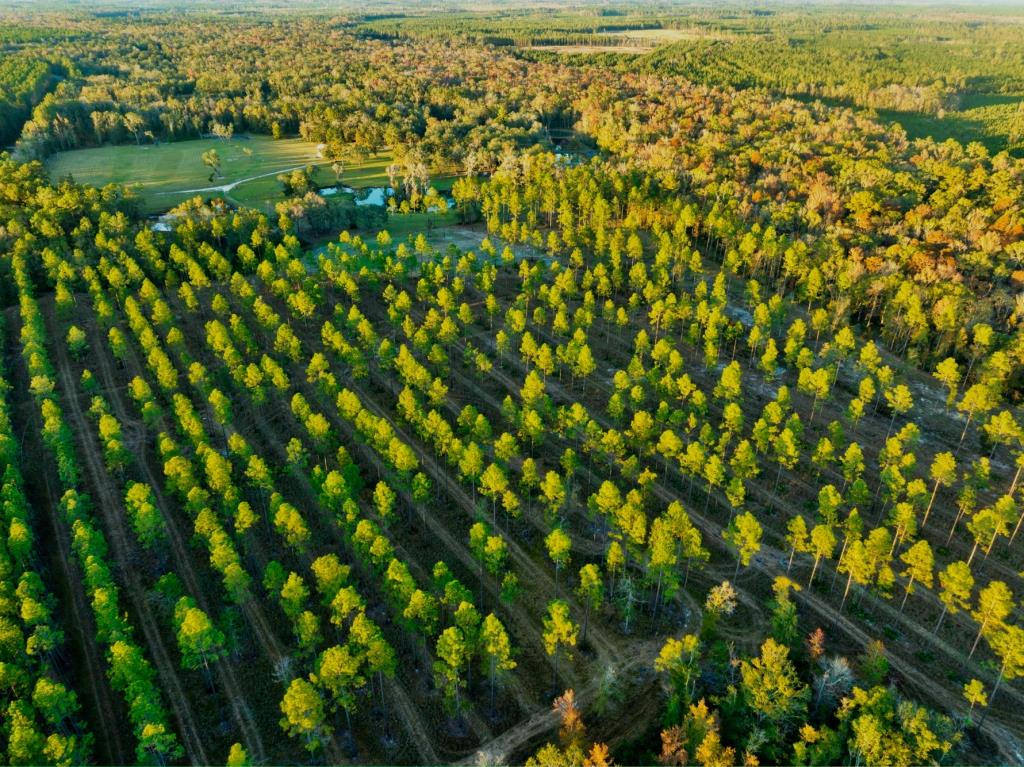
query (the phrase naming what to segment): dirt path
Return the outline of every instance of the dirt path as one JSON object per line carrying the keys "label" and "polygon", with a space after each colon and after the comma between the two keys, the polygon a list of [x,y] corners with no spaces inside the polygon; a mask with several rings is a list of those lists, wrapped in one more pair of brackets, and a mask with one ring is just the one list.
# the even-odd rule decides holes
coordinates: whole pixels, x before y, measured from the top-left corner
{"label": "dirt path", "polygon": [[[195,598],[199,607],[210,616],[216,615],[200,583],[185,546],[177,522],[171,514],[171,508],[152,470],[143,444],[135,453],[136,463],[153,495],[164,522],[164,527],[173,552],[177,573],[181,578],[189,594]],[[225,659],[214,664],[213,668],[222,687],[236,723],[239,727],[244,745],[250,757],[258,763],[266,762],[266,753],[258,725],[231,665]],[[116,417],[122,425],[133,423],[121,397],[121,389],[117,387],[109,356],[103,353],[103,339],[99,337],[94,323],[90,323],[93,348],[99,352],[94,356],[99,363],[101,377]]]}
{"label": "dirt path", "polygon": [[[373,386],[367,387],[356,383],[351,376],[344,377],[347,386],[359,396],[365,408],[376,416],[385,418],[393,427],[396,435],[412,447],[422,466],[439,486],[443,486],[447,494],[475,520],[476,516],[471,510],[476,507],[467,491],[440,466],[431,452],[423,447],[417,438],[407,433],[396,416],[376,402],[381,392],[389,391],[392,396],[397,396],[398,383],[393,379],[385,375],[371,362]],[[622,662],[622,658],[634,658],[637,640],[632,638],[608,639],[597,621],[592,621],[589,636],[598,654],[593,666],[602,670]],[[425,520],[430,532],[472,572],[476,565],[464,546],[453,538],[445,525],[428,514]],[[528,568],[530,577],[526,580],[532,585],[545,584],[552,594],[555,586],[547,574],[517,544],[514,537],[505,533],[515,562],[522,568]],[[539,728],[548,729],[550,722],[546,706],[513,729],[517,731],[507,735],[507,742],[519,744],[536,734]],[[540,637],[534,622],[524,615],[515,617],[516,623],[521,624],[527,637],[538,642]],[[351,426],[335,417],[333,408],[327,407],[326,411],[336,426],[351,434]],[[595,686],[602,674],[593,674],[589,682],[582,685],[580,676],[571,684],[584,689]],[[311,403],[319,401],[320,395],[310,386],[305,386]],[[292,366],[293,380],[303,381],[305,373],[296,366]],[[651,661],[660,649],[662,640],[654,640],[656,648],[647,660]],[[314,339],[312,343],[320,352],[325,350]],[[537,710],[534,706],[524,707],[524,711]],[[325,351],[328,359],[333,361],[333,355]],[[694,604],[694,614],[699,614],[699,608]],[[745,640],[750,632],[741,632]],[[493,586],[488,582],[488,588],[493,592]],[[503,751],[501,756],[507,756],[509,752]],[[372,459],[379,466],[379,459]]]}
{"label": "dirt path", "polygon": [[237,180],[226,184],[210,186],[199,188],[166,191],[153,193],[153,196],[173,195],[199,193],[206,192],[217,192],[228,193],[236,187],[247,182],[294,171],[295,170],[303,169],[311,165],[315,166],[326,164],[325,163],[308,163],[255,175]]}
{"label": "dirt path", "polygon": [[[131,555],[124,523],[125,515],[121,501],[112,491],[113,481],[109,476],[96,448],[86,436],[92,429],[79,403],[66,349],[59,340],[52,344],[56,353],[55,365],[64,391],[62,399],[67,408],[77,440],[96,498],[93,508],[101,515],[108,533],[107,537],[116,563],[120,564],[120,569],[146,641],[146,648],[152,656],[160,678],[161,688],[177,719],[184,747],[189,758],[196,764],[210,764],[190,705],[178,678],[178,672],[163,642],[163,638],[147,602],[145,590],[138,573],[130,564]],[[49,338],[58,340],[61,336],[50,311],[45,311]]]}
{"label": "dirt path", "polygon": [[[458,763],[470,767],[483,764],[496,765],[512,763],[513,758],[527,747],[540,741],[559,728],[560,721],[551,708],[547,707],[519,723],[479,748],[477,752]],[[617,679],[635,680],[653,677],[653,662],[662,648],[662,641],[657,639],[642,643],[634,642],[631,654],[624,659],[608,665]],[[616,722],[621,726],[625,722],[637,721],[641,718],[646,719],[649,714],[630,709],[635,703],[635,695],[623,695],[621,700],[606,713],[605,718]],[[586,722],[588,708],[593,702],[602,681],[601,676],[595,676],[586,684],[573,690]],[[590,728],[591,735],[600,738],[600,728]]]}
{"label": "dirt path", "polygon": [[408,697],[395,680],[387,678],[386,683],[390,698],[400,712],[400,719],[403,723],[407,723],[406,730],[411,738],[423,764],[441,764],[430,738],[419,714],[418,707],[414,706]]}

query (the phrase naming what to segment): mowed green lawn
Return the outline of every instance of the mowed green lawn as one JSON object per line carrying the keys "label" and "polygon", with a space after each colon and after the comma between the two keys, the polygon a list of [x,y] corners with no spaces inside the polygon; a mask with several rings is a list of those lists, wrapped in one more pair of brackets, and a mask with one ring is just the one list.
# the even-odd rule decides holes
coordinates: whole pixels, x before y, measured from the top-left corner
{"label": "mowed green lawn", "polygon": [[[317,155],[316,145],[297,139],[274,140],[266,136],[239,137],[227,141],[216,139],[200,139],[156,145],[120,145],[61,152],[50,157],[46,163],[49,174],[55,180],[70,176],[78,182],[101,186],[112,183],[136,186],[146,211],[166,210],[191,195],[183,190],[230,184],[259,174],[276,173],[293,168],[323,162]],[[202,163],[201,155],[209,149],[216,149],[221,159],[223,176],[210,181],[210,168]],[[280,185],[270,176],[249,183],[265,182],[254,196],[271,198]],[[230,193],[242,192],[247,184],[241,184]]]}
{"label": "mowed green lawn", "polygon": [[[156,145],[121,145],[60,152],[47,159],[46,168],[54,181],[70,176],[77,182],[100,186],[115,183],[133,187],[141,199],[143,212],[162,212],[197,194],[207,197],[224,196],[233,204],[257,208],[272,214],[276,202],[282,200],[282,188],[276,177],[279,172],[314,165],[313,182],[318,186],[334,186],[338,183],[330,162],[317,157],[316,145],[297,139],[274,140],[267,136],[237,136],[230,141],[215,139],[200,139]],[[357,188],[388,185],[387,167],[393,160],[389,149],[359,162],[345,159],[340,184]],[[221,160],[221,176],[210,180],[211,169],[202,162],[202,153],[216,148]],[[431,182],[440,191],[448,191],[455,178],[442,176]],[[185,191],[236,184],[227,193],[214,190],[202,192]]]}

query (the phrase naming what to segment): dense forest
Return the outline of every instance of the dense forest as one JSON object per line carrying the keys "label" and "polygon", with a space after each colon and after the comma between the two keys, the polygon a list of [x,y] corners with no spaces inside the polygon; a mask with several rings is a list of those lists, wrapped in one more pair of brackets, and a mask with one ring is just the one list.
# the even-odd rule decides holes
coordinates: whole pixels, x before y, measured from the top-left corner
{"label": "dense forest", "polygon": [[411,8],[162,7],[0,9],[0,256],[0,749],[9,764],[525,763],[536,766],[1024,763],[1024,582],[1024,159],[1020,159],[1024,21],[1009,8],[609,5],[440,12]]}

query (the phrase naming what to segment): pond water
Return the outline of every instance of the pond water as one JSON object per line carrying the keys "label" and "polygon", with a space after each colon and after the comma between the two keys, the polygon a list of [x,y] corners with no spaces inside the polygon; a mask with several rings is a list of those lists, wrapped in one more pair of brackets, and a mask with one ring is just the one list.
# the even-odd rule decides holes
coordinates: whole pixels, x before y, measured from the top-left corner
{"label": "pond water", "polygon": [[[367,206],[371,205],[384,206],[388,198],[394,195],[394,190],[390,187],[368,187],[356,189],[349,186],[319,188],[318,193],[324,197],[334,196],[340,193],[350,194],[354,195],[354,201],[357,206]],[[450,210],[456,203],[452,196],[446,194],[444,198]],[[432,207],[431,212],[437,212],[436,207]]]}
{"label": "pond water", "polygon": [[319,189],[318,192],[323,197],[333,196],[340,193],[353,194],[355,205],[360,206],[374,205],[383,206],[386,202],[386,198],[393,194],[391,187],[368,187],[359,189],[355,189],[349,186],[344,186],[336,187],[328,187]]}
{"label": "pond water", "polygon": [[382,206],[386,204],[386,198],[393,195],[393,190],[389,187],[371,187],[355,190],[349,187],[344,187],[345,191],[354,194],[356,206],[367,205],[375,205]]}
{"label": "pond water", "polygon": [[150,219],[154,222],[150,226],[150,230],[157,232],[172,232],[174,219],[178,217],[171,214],[165,214]]}

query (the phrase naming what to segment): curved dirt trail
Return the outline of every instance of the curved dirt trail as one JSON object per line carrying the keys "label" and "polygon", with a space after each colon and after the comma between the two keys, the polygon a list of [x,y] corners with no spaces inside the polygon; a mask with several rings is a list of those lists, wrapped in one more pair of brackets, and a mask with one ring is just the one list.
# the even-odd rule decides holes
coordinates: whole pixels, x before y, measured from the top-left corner
{"label": "curved dirt trail", "polygon": [[[349,377],[345,384],[359,396],[364,408],[389,421],[396,435],[415,451],[420,462],[438,484],[465,510],[473,509],[474,505],[466,490],[441,467],[432,453],[422,446],[419,439],[405,431],[404,424],[382,407],[367,390]],[[652,668],[653,662],[664,642],[657,638],[645,643],[643,651],[637,652],[638,642],[628,637],[621,640],[609,640],[600,625],[592,619],[587,639],[598,653],[594,663],[601,668],[618,668],[618,673],[623,674],[642,668]],[[504,763],[517,748],[557,726],[557,720],[552,716],[549,708],[545,707],[479,748],[474,756],[462,763],[471,763],[482,758],[488,763]],[[544,583],[551,593],[556,593],[553,580],[518,545],[514,538],[506,534],[506,544],[520,568],[527,568],[532,576],[531,584]],[[442,523],[428,514],[427,524],[431,531],[472,573],[477,563],[469,555],[465,546],[458,543]],[[601,681],[601,674],[592,675],[589,681],[581,685],[579,675],[574,673],[577,694],[581,689],[585,700],[594,694]],[[395,382],[384,375],[371,363],[376,385],[395,396]],[[517,623],[522,623],[527,637],[538,640],[539,636],[527,616],[516,616]],[[340,426],[346,432],[352,431],[349,424],[341,421]],[[333,356],[320,347],[333,365]],[[489,580],[486,587],[493,592],[493,585]],[[521,603],[516,603],[517,612],[522,612]],[[522,707],[528,712],[536,706]],[[699,607],[694,603],[695,612],[699,615]],[[624,708],[628,702],[624,700],[620,705]],[[318,397],[316,392],[308,392],[314,397]]]}
{"label": "curved dirt trail", "polygon": [[[131,556],[124,527],[124,515],[120,499],[111,491],[112,481],[95,448],[86,437],[91,428],[78,401],[66,349],[59,341],[52,344],[56,352],[56,367],[64,391],[62,399],[74,423],[74,429],[92,486],[98,497],[93,506],[103,518],[112,552],[126,582],[128,595],[134,606],[149,650],[157,668],[165,698],[171,707],[179,724],[183,744],[189,757],[194,763],[209,764],[191,708],[179,681],[175,664],[171,661],[158,627],[146,602],[145,592],[138,574],[130,565]],[[51,312],[45,312],[49,326],[47,331],[50,338],[59,338]]]}
{"label": "curved dirt trail", "polygon": [[216,185],[199,188],[166,191],[153,193],[153,196],[160,196],[209,192],[219,192],[228,193],[236,187],[247,182],[286,173],[305,168],[311,165],[315,166],[324,163],[308,163],[300,165],[268,172],[251,176],[221,185]]}
{"label": "curved dirt trail", "polygon": [[[546,707],[479,747],[474,753],[458,763],[470,767],[481,764],[495,765],[508,764],[512,756],[527,745],[559,727],[559,720],[550,707]],[[662,640],[655,639],[647,642],[633,644],[633,652],[623,661],[609,665],[618,679],[629,679],[647,670],[653,675],[653,662],[662,648]],[[585,720],[587,707],[596,695],[602,680],[597,676],[574,691]],[[613,708],[618,715],[628,718],[630,713],[625,710],[633,700],[633,696],[624,696]]]}

